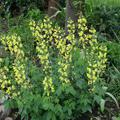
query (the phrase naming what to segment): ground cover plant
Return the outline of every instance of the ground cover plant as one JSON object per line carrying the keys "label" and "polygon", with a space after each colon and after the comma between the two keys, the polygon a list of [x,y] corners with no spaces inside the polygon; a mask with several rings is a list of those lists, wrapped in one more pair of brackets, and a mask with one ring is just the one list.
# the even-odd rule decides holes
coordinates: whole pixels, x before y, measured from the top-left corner
{"label": "ground cover plant", "polygon": [[88,13],[86,15],[90,25],[91,23],[96,29],[99,33],[100,34],[105,37],[109,40],[114,41],[112,40],[117,40],[115,41],[119,42],[120,30],[120,20],[119,22],[120,18],[119,20],[120,14],[119,16],[120,7],[110,7],[102,5],[97,7],[96,7],[90,12],[89,8],[88,11]]}
{"label": "ground cover plant", "polygon": [[94,28],[88,28],[86,25],[87,22],[85,18],[78,18],[78,32],[76,36],[75,31],[75,25],[73,21],[69,20],[68,26],[68,30],[69,34],[65,36],[63,29],[56,25],[53,27],[52,23],[47,17],[42,21],[36,22],[32,20],[29,24],[30,30],[31,30],[30,34],[32,34],[35,47],[35,53],[34,60],[25,55],[27,54],[21,41],[21,37],[15,33],[1,36],[1,44],[6,52],[7,56],[0,59],[0,65],[1,77],[0,81],[2,92],[4,95],[8,94],[10,99],[6,102],[9,107],[13,108],[17,108],[22,119],[40,120],[53,120],[60,119],[58,120],[76,119],[80,117],[82,113],[88,112],[92,112],[92,108],[97,104],[101,105],[101,110],[103,111],[102,103],[104,100],[104,95],[107,89],[101,84],[102,74],[106,67],[107,57],[106,59],[107,51],[106,46],[97,42],[96,32]]}

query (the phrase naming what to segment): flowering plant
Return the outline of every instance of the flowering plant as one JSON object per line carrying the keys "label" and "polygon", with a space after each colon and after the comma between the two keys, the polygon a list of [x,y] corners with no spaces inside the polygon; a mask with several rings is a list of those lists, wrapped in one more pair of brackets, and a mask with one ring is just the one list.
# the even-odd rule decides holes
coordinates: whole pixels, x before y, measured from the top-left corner
{"label": "flowering plant", "polygon": [[[94,28],[88,28],[86,19],[84,17],[78,19],[77,30],[77,34],[75,24],[70,19],[68,22],[68,35],[65,34],[63,29],[56,25],[53,28],[53,25],[49,18],[46,17],[41,23],[41,21],[37,23],[33,20],[29,22],[30,29],[32,33],[35,46],[35,55],[34,59],[30,59],[26,55],[23,45],[19,36],[15,34],[11,35],[7,35],[1,36],[1,42],[5,49],[10,54],[6,57],[0,59],[0,70],[1,72],[0,83],[2,91],[10,96],[10,102],[16,103],[14,107],[18,108],[21,114],[22,118],[34,120],[58,120],[65,120],[75,118],[77,114],[82,112],[91,111],[96,102],[100,104],[100,99],[97,99],[103,97],[105,91],[100,83],[102,74],[105,69],[107,60],[106,56],[107,54],[107,50],[106,46],[102,45],[97,41],[96,32]],[[36,58],[39,62],[35,63]]]}

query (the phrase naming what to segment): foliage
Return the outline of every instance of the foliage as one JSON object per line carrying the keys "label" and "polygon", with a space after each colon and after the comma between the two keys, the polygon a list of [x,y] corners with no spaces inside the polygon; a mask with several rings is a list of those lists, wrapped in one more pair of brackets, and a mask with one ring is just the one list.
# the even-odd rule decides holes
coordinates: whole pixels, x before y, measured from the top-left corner
{"label": "foliage", "polygon": [[113,117],[113,120],[120,120],[120,113],[119,116],[115,117]]}
{"label": "foliage", "polygon": [[34,43],[35,51],[35,56],[31,57],[27,56],[21,37],[15,34],[2,35],[0,40],[5,50],[8,54],[6,57],[0,58],[0,82],[1,88],[4,94],[8,94],[11,99],[6,102],[10,105],[8,106],[18,108],[22,119],[40,120],[64,120],[73,119],[79,116],[83,113],[88,111],[92,112],[92,107],[94,107],[96,103],[101,105],[101,100],[103,100],[104,95],[107,90],[102,87],[101,80],[102,75],[106,67],[107,57],[106,59],[107,51],[106,46],[100,44],[97,40],[96,33],[95,29],[91,28],[89,29],[86,25],[87,22],[85,18],[78,18],[78,33],[76,38],[75,30],[75,26],[73,22],[69,19],[68,26],[68,30],[69,34],[65,36],[63,29],[56,25],[54,27],[52,22],[46,17],[43,21],[36,22],[32,20],[29,24],[31,32],[29,34],[32,32],[34,42],[30,44]]}
{"label": "foliage", "polygon": [[36,8],[29,10],[27,14],[26,15],[27,18],[37,20],[42,19],[44,15],[39,9],[34,9]]}
{"label": "foliage", "polygon": [[6,1],[2,0],[1,2],[1,6],[2,4],[5,10],[4,12],[12,12],[12,10],[22,9],[20,10],[24,12],[27,10],[31,7],[33,7],[43,9],[43,6],[47,3],[43,0],[24,0],[26,1],[22,0],[13,0],[15,1],[11,0],[4,0]]}
{"label": "foliage", "polygon": [[[28,10],[34,9],[38,9],[44,13],[48,10],[48,8],[49,0],[1,0],[0,3],[0,16],[1,14],[4,15],[9,14],[13,16],[24,14],[25,15],[30,11]],[[63,0],[57,0],[58,3],[56,3],[58,7],[60,7],[62,10],[64,6],[65,8],[65,1]],[[57,9],[56,7],[55,9]]]}
{"label": "foliage", "polygon": [[88,21],[89,24],[94,26],[97,31],[101,33],[106,37],[110,39],[119,39],[116,37],[120,35],[120,31],[119,33],[120,29],[120,7],[114,7],[116,8],[111,7],[102,5],[103,6],[99,6],[95,8],[91,11],[88,9],[86,12],[86,14]]}
{"label": "foliage", "polygon": [[119,43],[111,42],[107,42],[106,44],[108,48],[108,54],[109,64],[107,68],[105,76],[107,85],[108,85],[108,90],[115,96],[116,96],[117,99],[120,100],[120,93],[119,95],[120,91],[120,47]]}
{"label": "foliage", "polygon": [[119,68],[120,66],[120,45],[118,41],[118,43],[116,42],[107,42],[106,44],[108,47],[108,53],[109,61],[117,67]]}
{"label": "foliage", "polygon": [[86,3],[90,5],[92,8],[97,7],[103,5],[109,6],[112,7],[110,6],[115,7],[117,6],[118,7],[120,3],[120,0],[86,0]]}

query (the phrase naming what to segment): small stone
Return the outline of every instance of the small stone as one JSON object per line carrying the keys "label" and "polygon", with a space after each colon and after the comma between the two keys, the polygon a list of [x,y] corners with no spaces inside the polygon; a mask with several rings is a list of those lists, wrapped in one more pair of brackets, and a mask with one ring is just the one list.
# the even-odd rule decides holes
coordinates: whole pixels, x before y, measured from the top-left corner
{"label": "small stone", "polygon": [[14,120],[10,117],[6,117],[8,118],[5,118],[5,120]]}
{"label": "small stone", "polygon": [[[2,105],[4,104],[0,105],[0,120],[1,120],[5,119],[6,120],[5,118],[6,117],[10,114],[10,109],[5,109],[4,105]],[[8,118],[8,120],[9,120],[9,119]],[[10,120],[11,120],[11,119],[10,118]]]}

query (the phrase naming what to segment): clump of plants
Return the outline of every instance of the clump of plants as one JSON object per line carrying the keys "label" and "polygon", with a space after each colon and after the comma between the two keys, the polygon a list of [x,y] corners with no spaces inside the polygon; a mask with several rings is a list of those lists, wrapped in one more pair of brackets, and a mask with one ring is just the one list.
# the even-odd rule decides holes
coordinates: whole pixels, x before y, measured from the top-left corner
{"label": "clump of plants", "polygon": [[96,32],[94,28],[90,28],[90,29],[86,26],[87,22],[84,17],[78,19],[78,29],[76,34],[76,28],[74,23],[70,19],[68,22],[68,35],[66,35],[63,29],[56,25],[53,25],[49,18],[45,17],[44,21],[35,22],[34,20],[30,21],[29,25],[34,42],[35,49],[35,53],[34,60],[26,56],[26,52],[22,43],[21,39],[18,34],[3,35],[0,40],[2,45],[7,53],[7,57],[0,58],[0,83],[2,91],[4,95],[8,95],[10,99],[5,102],[12,108],[18,108],[20,114],[22,119],[29,120],[65,120],[74,119],[78,117],[83,113],[88,112],[92,112],[92,108],[97,104],[104,106],[100,103],[103,101],[105,90],[101,83],[103,73],[106,67],[107,57],[106,59],[107,51],[107,47],[97,41]]}
{"label": "clump of plants", "polygon": [[119,95],[120,91],[119,93],[120,89],[120,45],[118,41],[118,43],[114,42],[108,42],[106,43],[108,50],[108,60],[109,62],[106,72],[105,71],[106,85],[108,86],[108,90],[116,97],[119,102],[120,99],[120,93]]}
{"label": "clump of plants", "polygon": [[89,24],[94,26],[94,28],[98,31],[99,31],[100,34],[108,38],[108,39],[113,41],[113,39],[116,39],[116,41],[119,41],[118,38],[120,34],[119,30],[120,32],[120,7],[113,7],[102,5],[101,6],[95,7],[92,11],[89,9],[88,8],[88,13],[86,13],[86,14],[88,21]]}

